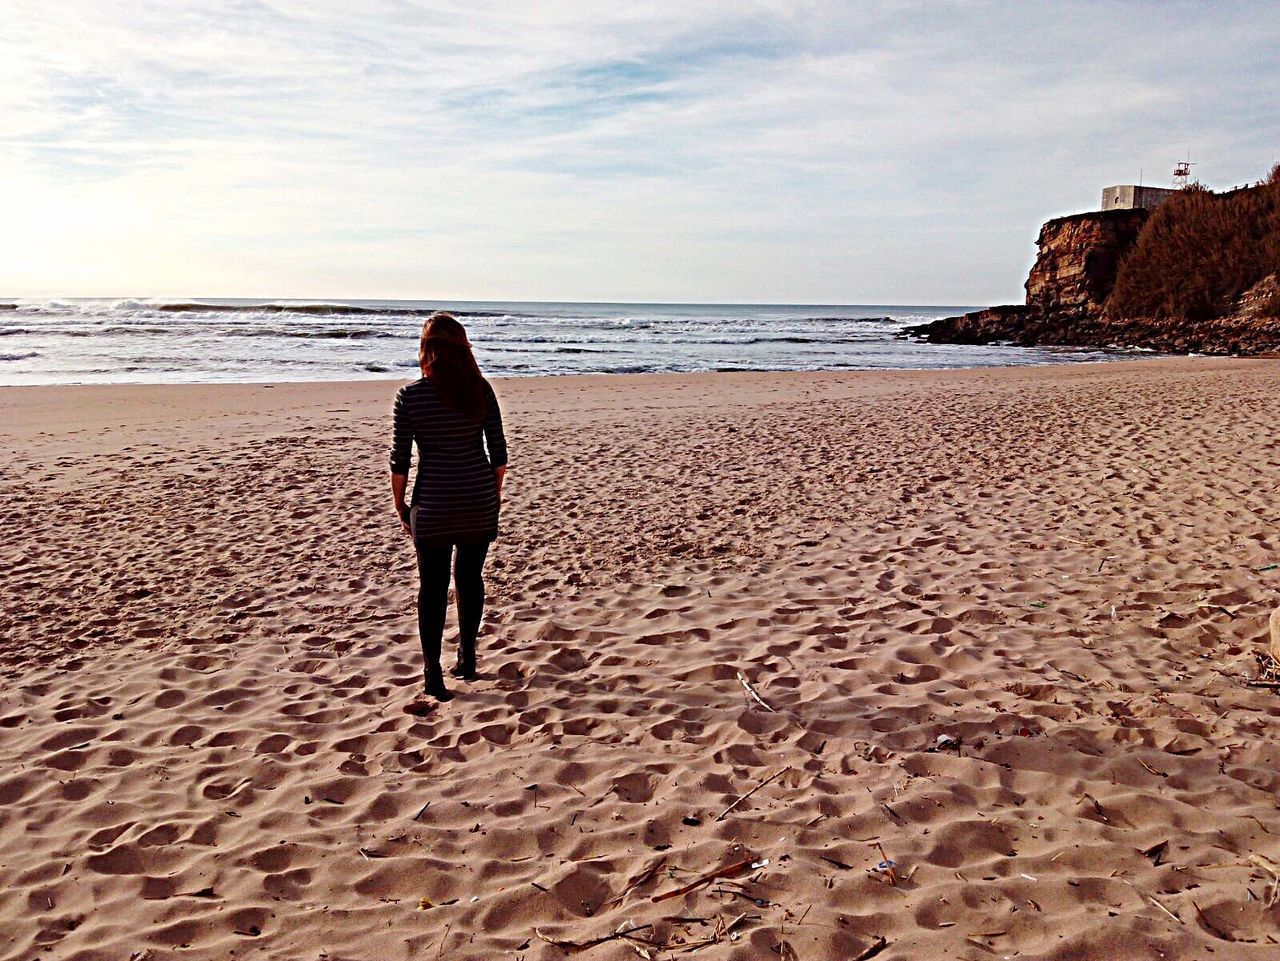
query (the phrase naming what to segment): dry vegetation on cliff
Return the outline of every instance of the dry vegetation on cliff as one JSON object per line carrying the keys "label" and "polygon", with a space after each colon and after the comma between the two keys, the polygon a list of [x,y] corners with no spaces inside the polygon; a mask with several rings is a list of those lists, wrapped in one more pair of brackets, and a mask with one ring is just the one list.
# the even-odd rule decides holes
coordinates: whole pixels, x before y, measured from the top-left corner
{"label": "dry vegetation on cliff", "polygon": [[1105,311],[1108,318],[1152,318],[1194,321],[1209,320],[1233,313],[1243,294],[1266,276],[1280,269],[1280,165],[1262,187],[1218,195],[1196,185],[1172,197],[1154,211],[1121,265]]}

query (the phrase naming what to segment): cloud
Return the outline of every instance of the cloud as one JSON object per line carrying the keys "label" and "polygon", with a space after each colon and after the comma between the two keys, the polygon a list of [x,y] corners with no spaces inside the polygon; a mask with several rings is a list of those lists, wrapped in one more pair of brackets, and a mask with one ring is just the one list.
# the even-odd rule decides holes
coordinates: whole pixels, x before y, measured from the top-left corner
{"label": "cloud", "polygon": [[1105,183],[1162,180],[1190,146],[1206,179],[1223,185],[1260,177],[1274,156],[1277,16],[1267,4],[906,2],[505,3],[111,2],[0,2],[0,174],[8,228],[0,242],[0,291],[11,295],[74,294],[972,303],[1016,299],[1040,220],[1094,204]]}

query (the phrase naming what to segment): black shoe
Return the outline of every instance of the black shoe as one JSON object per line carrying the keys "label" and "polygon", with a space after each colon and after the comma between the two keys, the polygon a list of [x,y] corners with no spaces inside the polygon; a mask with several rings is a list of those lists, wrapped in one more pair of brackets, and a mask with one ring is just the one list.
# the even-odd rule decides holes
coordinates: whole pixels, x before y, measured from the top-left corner
{"label": "black shoe", "polygon": [[477,677],[476,668],[476,656],[474,644],[470,645],[460,644],[456,663],[450,672],[453,677],[463,680],[473,680]]}
{"label": "black shoe", "polygon": [[434,671],[430,670],[424,672],[424,687],[425,693],[440,702],[447,702],[453,699],[453,695],[445,686],[442,674],[438,666]]}

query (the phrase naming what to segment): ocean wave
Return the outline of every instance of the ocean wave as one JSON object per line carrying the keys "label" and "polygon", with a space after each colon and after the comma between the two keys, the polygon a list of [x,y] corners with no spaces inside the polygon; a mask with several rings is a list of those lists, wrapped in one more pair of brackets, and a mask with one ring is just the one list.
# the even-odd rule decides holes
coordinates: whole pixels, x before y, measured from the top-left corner
{"label": "ocean wave", "polygon": [[[169,328],[160,326],[147,326],[139,324],[118,324],[108,327],[100,327],[93,330],[81,332],[66,332],[76,336],[91,336],[99,334],[171,334],[178,333]],[[58,331],[50,331],[50,333],[58,333]]]}
{"label": "ocean wave", "polygon": [[7,361],[20,361],[40,356],[39,351],[20,351],[18,352],[0,352],[0,362]]}
{"label": "ocean wave", "polygon": [[[372,306],[331,302],[298,303],[266,302],[251,304],[222,304],[193,301],[152,301],[133,299],[123,299],[110,302],[73,302],[57,300],[9,305],[0,305],[0,309],[9,307],[22,312],[43,314],[47,313],[102,317],[159,314],[280,315],[318,316],[423,317],[447,308],[387,305]],[[457,316],[475,318],[515,319],[540,316],[535,314],[514,313],[510,311],[454,308],[447,311]]]}
{"label": "ocean wave", "polygon": [[368,339],[406,337],[407,335],[370,328],[330,328],[314,330],[300,329],[286,329],[258,328],[249,330],[234,330],[229,332],[238,336],[263,337],[279,337],[299,339]]}
{"label": "ocean wave", "polygon": [[863,338],[835,337],[823,337],[792,335],[782,335],[780,336],[759,336],[736,341],[713,341],[713,343],[754,345],[765,344],[825,344],[846,343]]}
{"label": "ocean wave", "polygon": [[[133,309],[145,309],[165,313],[292,314],[307,316],[376,316],[399,317],[426,317],[442,309],[434,307],[371,306],[337,303],[306,303],[294,304],[270,302],[250,305],[228,305],[193,302],[172,303],[144,303]],[[468,310],[455,309],[447,311],[459,317],[489,317],[498,318],[523,315],[513,315],[503,311]]]}
{"label": "ocean wave", "polygon": [[[38,331],[41,335],[83,338],[107,335],[155,335],[182,337],[190,334],[263,338],[360,340],[390,338],[411,339],[417,336],[413,333],[402,333],[365,327],[308,329],[304,328],[245,327],[201,328],[187,326],[171,327],[134,323],[118,324],[107,326],[52,328]],[[0,328],[0,335],[38,333],[28,328]]]}
{"label": "ocean wave", "polygon": [[88,312],[82,308],[89,305],[79,305],[68,302],[55,300],[31,304],[26,303],[15,305],[15,311],[22,313],[43,313],[78,314]]}
{"label": "ocean wave", "polygon": [[[617,374],[649,373],[660,372],[663,368],[653,364],[628,364],[624,365],[613,365],[599,368],[596,372],[602,373]],[[574,373],[582,373],[579,371],[574,371]]]}
{"label": "ocean wave", "polygon": [[899,324],[900,321],[885,315],[880,317],[798,317],[794,320],[787,320],[793,324]]}

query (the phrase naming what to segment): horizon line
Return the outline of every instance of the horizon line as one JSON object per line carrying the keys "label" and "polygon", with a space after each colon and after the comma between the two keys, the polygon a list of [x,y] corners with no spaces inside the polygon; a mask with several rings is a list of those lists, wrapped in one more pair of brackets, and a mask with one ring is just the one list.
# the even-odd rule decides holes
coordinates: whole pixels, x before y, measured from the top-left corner
{"label": "horizon line", "polygon": [[917,307],[934,309],[978,306],[964,303],[846,302],[795,301],[791,302],[700,301],[588,300],[548,300],[502,299],[348,297],[330,298],[211,296],[194,296],[186,298],[139,295],[41,295],[37,296],[0,296],[0,304],[15,304],[21,301],[55,300],[76,301],[101,300],[130,300],[160,304],[193,303],[224,301],[248,301],[265,305],[288,303],[303,305],[349,304],[357,302],[393,304],[399,303],[452,304],[557,304],[591,306],[652,306],[656,307],[703,306],[746,307]]}

